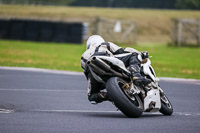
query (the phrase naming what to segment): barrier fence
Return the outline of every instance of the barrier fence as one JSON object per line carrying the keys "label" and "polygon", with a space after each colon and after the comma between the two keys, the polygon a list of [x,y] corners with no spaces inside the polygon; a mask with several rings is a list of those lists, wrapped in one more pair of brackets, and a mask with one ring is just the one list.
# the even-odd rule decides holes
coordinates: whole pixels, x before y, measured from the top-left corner
{"label": "barrier fence", "polygon": [[82,43],[83,40],[87,37],[88,25],[85,23],[81,23],[75,22],[77,23],[67,22],[56,22],[37,20],[29,20],[11,19],[7,20],[3,19],[0,19],[0,38],[4,39],[21,40],[35,41],[48,42],[58,42],[77,43]]}

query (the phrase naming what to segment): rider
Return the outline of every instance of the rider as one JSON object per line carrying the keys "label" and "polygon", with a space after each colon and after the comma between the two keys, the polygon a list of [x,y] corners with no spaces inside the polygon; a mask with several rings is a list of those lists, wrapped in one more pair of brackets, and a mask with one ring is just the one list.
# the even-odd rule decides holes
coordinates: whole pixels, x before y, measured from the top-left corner
{"label": "rider", "polygon": [[81,57],[81,65],[84,71],[84,73],[88,81],[88,99],[92,104],[96,104],[107,100],[110,100],[108,95],[106,92],[100,91],[106,88],[105,87],[102,83],[101,83],[96,80],[92,75],[87,65],[87,61],[91,56],[95,55],[110,56],[115,57],[119,59],[124,62],[125,66],[128,67],[132,75],[132,78],[136,84],[141,84],[146,85],[150,83],[151,82],[150,80],[143,77],[140,73],[140,66],[143,61],[147,58],[148,58],[148,54],[145,50],[145,52],[140,52],[134,49],[130,48],[126,48],[125,50],[111,42],[105,42],[105,41],[101,36],[97,35],[93,35],[88,38],[88,39],[86,43],[87,47],[86,46],[86,50]]}

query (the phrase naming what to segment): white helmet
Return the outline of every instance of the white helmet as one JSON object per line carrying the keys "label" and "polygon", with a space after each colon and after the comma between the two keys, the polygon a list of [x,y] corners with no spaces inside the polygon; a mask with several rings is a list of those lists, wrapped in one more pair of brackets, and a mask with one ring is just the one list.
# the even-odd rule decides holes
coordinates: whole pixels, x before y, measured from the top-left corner
{"label": "white helmet", "polygon": [[100,44],[106,41],[99,35],[93,35],[89,37],[86,43],[86,47],[87,45],[86,49],[88,49],[92,47],[99,47],[97,46],[102,45]]}

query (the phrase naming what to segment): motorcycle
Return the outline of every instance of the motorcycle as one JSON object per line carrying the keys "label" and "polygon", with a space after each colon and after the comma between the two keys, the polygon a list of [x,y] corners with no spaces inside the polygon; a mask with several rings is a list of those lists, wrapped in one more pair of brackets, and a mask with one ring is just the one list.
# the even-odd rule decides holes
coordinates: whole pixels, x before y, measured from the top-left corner
{"label": "motorcycle", "polygon": [[98,56],[93,56],[89,59],[87,63],[90,70],[94,78],[99,82],[103,83],[106,87],[107,92],[110,98],[113,103],[122,113],[128,117],[139,117],[141,116],[143,112],[156,112],[158,111],[165,115],[172,115],[173,111],[173,108],[171,103],[164,92],[161,88],[159,84],[159,80],[156,76],[155,72],[152,66],[151,67],[151,62],[149,58],[145,59],[147,60],[141,64],[141,75],[151,80],[151,83],[146,86],[142,85],[139,85],[135,83],[133,78],[131,78],[131,74],[129,70],[127,69],[122,61],[114,57],[104,56],[100,56],[96,55]]}

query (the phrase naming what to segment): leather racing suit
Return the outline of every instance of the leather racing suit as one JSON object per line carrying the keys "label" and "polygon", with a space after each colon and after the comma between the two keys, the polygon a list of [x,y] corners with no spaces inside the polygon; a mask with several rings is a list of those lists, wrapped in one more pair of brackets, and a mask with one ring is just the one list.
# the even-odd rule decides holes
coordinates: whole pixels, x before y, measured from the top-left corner
{"label": "leather racing suit", "polygon": [[83,53],[81,57],[81,67],[83,68],[84,72],[85,75],[88,81],[88,93],[87,91],[88,96],[88,100],[93,104],[100,103],[107,100],[110,100],[108,94],[106,94],[108,93],[101,91],[105,89],[105,86],[101,83],[96,80],[92,75],[87,65],[87,61],[91,56],[96,55],[101,55],[106,54],[106,56],[116,57],[116,58],[120,59],[124,63],[126,67],[129,67],[130,73],[131,71],[133,77],[138,77],[135,79],[137,79],[139,83],[147,84],[151,81],[149,81],[140,75],[140,66],[143,59],[140,52],[134,49],[130,48],[126,48],[125,50],[122,48],[118,46],[113,43],[109,42],[102,42],[98,47],[90,48]]}

